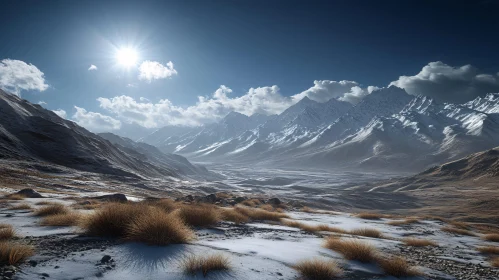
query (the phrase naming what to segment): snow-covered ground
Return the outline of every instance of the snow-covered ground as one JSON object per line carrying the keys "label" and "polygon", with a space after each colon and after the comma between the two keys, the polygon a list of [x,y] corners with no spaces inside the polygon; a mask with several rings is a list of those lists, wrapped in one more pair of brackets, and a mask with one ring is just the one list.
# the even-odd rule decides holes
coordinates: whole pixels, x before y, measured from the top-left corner
{"label": "snow-covered ground", "polygon": [[[232,269],[227,272],[209,273],[206,279],[297,279],[298,275],[292,266],[302,260],[314,258],[335,259],[345,271],[344,279],[397,279],[384,276],[380,268],[375,265],[345,260],[340,254],[322,247],[324,239],[329,233],[324,232],[312,234],[295,228],[268,222],[253,222],[239,227],[225,221],[213,229],[196,229],[197,240],[187,245],[152,246],[136,243],[127,243],[115,240],[97,239],[79,236],[77,227],[39,227],[39,219],[26,210],[8,210],[4,207],[0,211],[3,223],[13,224],[19,235],[28,240],[45,241],[56,246],[52,249],[43,248],[31,259],[37,262],[36,267],[25,263],[14,279],[94,279],[159,279],[204,279],[201,274],[193,276],[184,274],[181,264],[182,259],[192,254],[205,255],[217,252],[221,252],[230,258]],[[432,220],[424,220],[417,223],[401,226],[388,225],[387,222],[394,219],[365,220],[348,213],[332,213],[328,212],[310,213],[293,211],[287,213],[291,219],[310,225],[325,224],[347,230],[363,228],[374,228],[380,230],[386,238],[355,237],[373,245],[385,254],[403,255],[410,260],[412,255],[400,240],[407,236],[428,239],[436,242],[439,246],[437,251],[433,250],[428,251],[429,256],[448,262],[459,263],[467,266],[476,265],[485,268],[490,267],[485,256],[478,253],[475,247],[495,244],[481,240],[479,236],[462,236],[441,231],[444,222]],[[424,277],[416,277],[412,279],[459,279],[453,275],[424,266],[418,268],[428,275]],[[54,195],[50,198],[11,201],[10,204],[28,203],[34,207],[39,207],[35,202],[44,201],[60,202],[69,205],[74,202],[70,199]],[[100,260],[105,254],[113,258],[112,265],[106,264],[101,265]],[[499,279],[497,278],[475,278],[479,279]],[[344,238],[354,237],[347,234]],[[498,278],[499,272],[495,271]]]}

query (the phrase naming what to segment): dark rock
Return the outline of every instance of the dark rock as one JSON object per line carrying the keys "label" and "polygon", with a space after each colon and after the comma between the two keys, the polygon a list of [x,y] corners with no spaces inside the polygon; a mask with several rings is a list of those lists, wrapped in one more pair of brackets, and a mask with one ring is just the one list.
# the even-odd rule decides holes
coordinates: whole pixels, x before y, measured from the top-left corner
{"label": "dark rock", "polygon": [[118,193],[114,194],[108,195],[106,195],[95,197],[94,198],[96,199],[109,201],[122,202],[127,202],[128,200],[126,196],[126,195]]}
{"label": "dark rock", "polygon": [[246,200],[248,200],[248,198],[246,197],[237,197],[233,200],[237,203],[240,203]]}
{"label": "dark rock", "polygon": [[32,267],[36,267],[38,263],[37,261],[33,260],[29,260],[28,262]]}
{"label": "dark rock", "polygon": [[204,202],[211,203],[215,203],[217,200],[217,196],[214,194],[210,194],[202,198],[203,203]]}
{"label": "dark rock", "polygon": [[267,203],[273,205],[280,205],[282,202],[281,203],[280,199],[276,198],[272,198],[270,199],[269,199]]}
{"label": "dark rock", "polygon": [[194,201],[194,197],[192,195],[188,195],[184,197],[184,200],[190,202]]}
{"label": "dark rock", "polygon": [[32,189],[28,188],[24,189],[23,189],[17,192],[16,194],[18,194],[28,198],[43,198],[43,196],[39,193]]}
{"label": "dark rock", "polygon": [[100,262],[103,263],[101,264],[107,263],[111,261],[111,256],[107,255],[104,255],[101,260]]}

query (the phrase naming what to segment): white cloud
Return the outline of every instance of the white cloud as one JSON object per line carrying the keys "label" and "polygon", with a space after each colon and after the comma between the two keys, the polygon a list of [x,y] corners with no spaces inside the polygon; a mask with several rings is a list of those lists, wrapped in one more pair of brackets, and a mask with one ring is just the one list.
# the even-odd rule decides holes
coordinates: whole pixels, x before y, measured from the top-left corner
{"label": "white cloud", "polygon": [[419,73],[413,76],[400,76],[398,80],[391,82],[390,85],[394,85],[404,89],[410,94],[415,95],[422,94],[434,98],[439,101],[459,103],[468,101],[478,96],[482,96],[488,93],[499,91],[499,74],[480,74],[478,69],[470,65],[466,65],[459,67],[453,67],[439,61],[435,62],[431,62],[427,65],[423,67]]}
{"label": "white cloud", "polygon": [[60,117],[65,119],[67,118],[67,114],[65,110],[59,109],[58,110],[54,110],[52,111]]}
{"label": "white cloud", "polygon": [[97,66],[92,64],[91,66],[90,64],[90,68],[89,66],[88,71],[93,71],[98,70],[98,67]]}
{"label": "white cloud", "polygon": [[45,82],[44,73],[39,70],[36,66],[24,62],[19,60],[3,59],[0,63],[0,88],[13,93],[19,96],[22,90],[30,90],[45,91],[49,86]]}
{"label": "white cloud", "polygon": [[150,100],[149,99],[144,97],[140,97],[139,100],[142,102],[150,102]]}
{"label": "white cloud", "polygon": [[177,75],[177,70],[175,70],[172,62],[170,60],[165,66],[158,62],[154,61],[143,61],[139,67],[139,74],[138,78],[141,80],[145,80],[149,82],[156,79],[163,79],[168,78],[174,75]]}
{"label": "white cloud", "polygon": [[342,97],[345,93],[350,92],[353,87],[359,86],[358,82],[345,80],[341,81],[319,80],[314,81],[314,86],[300,93],[293,96],[294,99],[300,100],[306,96],[313,100],[320,102],[325,102],[333,98]]}
{"label": "white cloud", "polygon": [[74,106],[76,113],[71,117],[75,122],[91,131],[96,133],[99,132],[103,132],[113,130],[119,130],[121,127],[121,123],[120,121],[109,116],[94,112],[90,112],[81,107]]}
{"label": "white cloud", "polygon": [[38,104],[41,105],[46,105],[48,104],[44,101],[39,101]]}
{"label": "white cloud", "polygon": [[199,96],[197,104],[187,107],[181,107],[173,105],[168,99],[161,100],[157,103],[153,103],[149,101],[138,101],[129,96],[118,96],[111,98],[98,98],[100,107],[114,114],[119,118],[129,123],[134,123],[148,128],[161,127],[167,125],[180,125],[195,126],[216,121],[222,118],[231,111],[239,112],[247,115],[251,115],[257,113],[270,115],[280,113],[295,102],[291,97],[284,97],[280,94],[277,86],[268,87],[252,88],[243,96],[232,98],[228,96],[232,93],[231,89],[223,85],[215,91],[211,97],[207,97]]}
{"label": "white cloud", "polygon": [[368,87],[364,89],[358,86],[355,86],[351,88],[349,92],[345,92],[343,96],[338,99],[344,101],[354,104],[355,104],[359,103],[363,98],[369,94],[371,94],[374,90],[378,90],[379,88],[375,86],[368,86]]}

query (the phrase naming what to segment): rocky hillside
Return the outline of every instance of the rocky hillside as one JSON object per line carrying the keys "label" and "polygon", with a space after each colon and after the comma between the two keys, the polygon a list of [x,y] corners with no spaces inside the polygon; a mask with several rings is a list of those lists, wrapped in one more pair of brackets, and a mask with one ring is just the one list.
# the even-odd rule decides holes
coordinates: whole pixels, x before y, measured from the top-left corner
{"label": "rocky hillside", "polygon": [[72,122],[61,118],[53,112],[15,96],[0,90],[0,159],[51,163],[83,171],[123,176],[142,177],[161,177],[165,176],[178,177],[195,174],[201,176],[208,172],[200,167],[194,167],[183,157],[172,155],[164,155],[160,165],[145,154],[145,150],[124,149],[97,135],[92,133]]}

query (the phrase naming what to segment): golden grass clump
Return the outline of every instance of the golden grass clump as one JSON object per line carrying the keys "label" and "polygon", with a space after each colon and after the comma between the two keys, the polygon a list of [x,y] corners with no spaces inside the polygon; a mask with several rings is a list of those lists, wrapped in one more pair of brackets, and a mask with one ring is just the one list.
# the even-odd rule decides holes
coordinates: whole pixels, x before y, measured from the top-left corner
{"label": "golden grass clump", "polygon": [[270,212],[262,209],[254,208],[240,207],[236,207],[235,210],[244,215],[248,217],[252,220],[261,220],[278,221],[282,218],[289,218],[286,214],[278,212]]}
{"label": "golden grass clump", "polygon": [[172,212],[180,207],[180,204],[171,199],[165,198],[166,199],[161,199],[153,201],[145,202],[145,203],[155,207],[159,208],[164,211],[168,213]]}
{"label": "golden grass clump", "polygon": [[57,204],[57,202],[49,201],[41,201],[36,203],[35,204],[35,205],[42,206],[46,205],[50,205]]}
{"label": "golden grass clump", "polygon": [[470,231],[465,229],[461,229],[447,226],[446,227],[442,227],[441,230],[447,232],[462,235],[472,236],[476,236],[476,234]]}
{"label": "golden grass clump", "polygon": [[67,212],[65,213],[57,214],[44,217],[40,223],[43,226],[74,226],[78,225],[82,217],[83,216],[79,213],[75,212]]}
{"label": "golden grass clump", "polygon": [[420,272],[409,264],[403,257],[397,256],[393,256],[386,258],[379,258],[378,261],[379,266],[381,267],[386,274],[397,277],[397,278],[404,277],[417,276],[422,274]]}
{"label": "golden grass clump", "polygon": [[94,213],[87,216],[83,219],[80,225],[83,230],[87,235],[111,237],[125,237],[127,229],[131,222],[139,216],[149,212],[150,208],[149,206],[143,204],[129,203],[110,203],[99,209],[97,209]]}
{"label": "golden grass clump", "polygon": [[424,239],[410,238],[406,238],[401,241],[403,241],[405,245],[415,247],[436,246],[438,246],[438,244],[433,241]]}
{"label": "golden grass clump", "polygon": [[341,233],[346,233],[348,232],[340,228],[330,226],[326,224],[312,225],[310,225],[293,220],[281,219],[280,222],[284,225],[286,226],[298,228],[305,231],[310,232],[324,231],[328,232]]}
{"label": "golden grass clump", "polygon": [[59,214],[65,214],[69,212],[68,208],[62,204],[57,204],[59,203],[55,204],[44,206],[40,208],[36,209],[34,214],[37,216],[41,216],[41,217]]}
{"label": "golden grass clump", "polygon": [[191,226],[200,227],[208,227],[216,225],[221,219],[217,208],[211,205],[205,204],[207,205],[182,205],[180,209],[180,216],[185,223]]}
{"label": "golden grass clump", "polygon": [[450,224],[456,228],[467,230],[471,229],[470,228],[470,225],[468,223],[456,221],[450,221],[449,224]]}
{"label": "golden grass clump", "polygon": [[8,208],[10,210],[32,210],[32,208],[30,204],[26,203],[21,203],[23,204],[14,205]]}
{"label": "golden grass clump", "polygon": [[217,253],[204,257],[192,255],[184,258],[182,261],[182,266],[186,274],[195,275],[199,271],[201,271],[205,277],[209,272],[213,271],[228,270],[231,268],[231,264],[229,258],[223,254]]}
{"label": "golden grass clump", "polygon": [[493,267],[499,267],[499,257],[496,257],[492,259],[491,258],[490,262]]}
{"label": "golden grass clump", "polygon": [[260,208],[267,211],[275,211],[275,209],[272,205],[268,204],[262,204],[264,205],[260,205],[259,208]]}
{"label": "golden grass clump", "polygon": [[379,230],[370,228],[360,228],[358,229],[354,229],[349,232],[350,234],[355,235],[368,237],[375,238],[383,238],[383,235]]}
{"label": "golden grass clump", "polygon": [[22,262],[33,255],[34,253],[33,247],[26,245],[9,242],[0,242],[0,265],[14,265],[18,264]]}
{"label": "golden grass clump", "polygon": [[328,280],[340,277],[343,273],[343,271],[338,265],[335,261],[322,259],[314,259],[310,260],[305,260],[298,263],[294,267],[305,279],[321,280]]}
{"label": "golden grass clump", "polygon": [[499,234],[495,233],[491,234],[487,234],[482,237],[485,240],[495,242],[499,242]]}
{"label": "golden grass clump", "polygon": [[26,197],[20,194],[10,194],[4,197],[7,198],[9,200],[24,200],[25,198]]}
{"label": "golden grass clump", "polygon": [[253,199],[248,199],[241,202],[240,204],[250,207],[254,207],[262,204],[260,200],[255,198]]}
{"label": "golden grass clump", "polygon": [[419,221],[419,220],[415,218],[408,218],[404,220],[396,220],[390,221],[386,224],[396,226],[406,225],[416,223],[420,222]]}
{"label": "golden grass clump", "polygon": [[371,262],[375,261],[378,255],[377,249],[373,246],[366,242],[356,239],[351,238],[349,239],[343,239],[336,237],[329,237],[325,240],[324,247],[337,252],[343,255],[346,259],[351,260],[356,260],[362,262]]}
{"label": "golden grass clump", "polygon": [[131,241],[140,242],[152,245],[158,245],[181,244],[187,243],[194,238],[194,233],[184,222],[179,216],[178,211],[170,213],[166,213],[162,210],[153,208],[145,212],[132,221],[127,228],[126,239]]}
{"label": "golden grass clump", "polygon": [[481,246],[483,247],[478,247],[477,249],[480,253],[487,254],[499,254],[499,247],[491,246]]}
{"label": "golden grass clump", "polygon": [[0,241],[3,241],[8,240],[14,237],[15,235],[15,231],[12,225],[6,224],[0,224]]}
{"label": "golden grass clump", "polygon": [[363,212],[356,214],[356,217],[363,219],[376,220],[378,220],[385,217],[385,215],[377,213]]}
{"label": "golden grass clump", "polygon": [[236,224],[245,223],[249,221],[249,217],[248,217],[237,211],[233,208],[224,208],[220,209],[220,216],[222,220],[233,222]]}
{"label": "golden grass clump", "polygon": [[308,213],[314,213],[317,211],[312,209],[309,207],[305,206],[301,208],[300,211]]}

